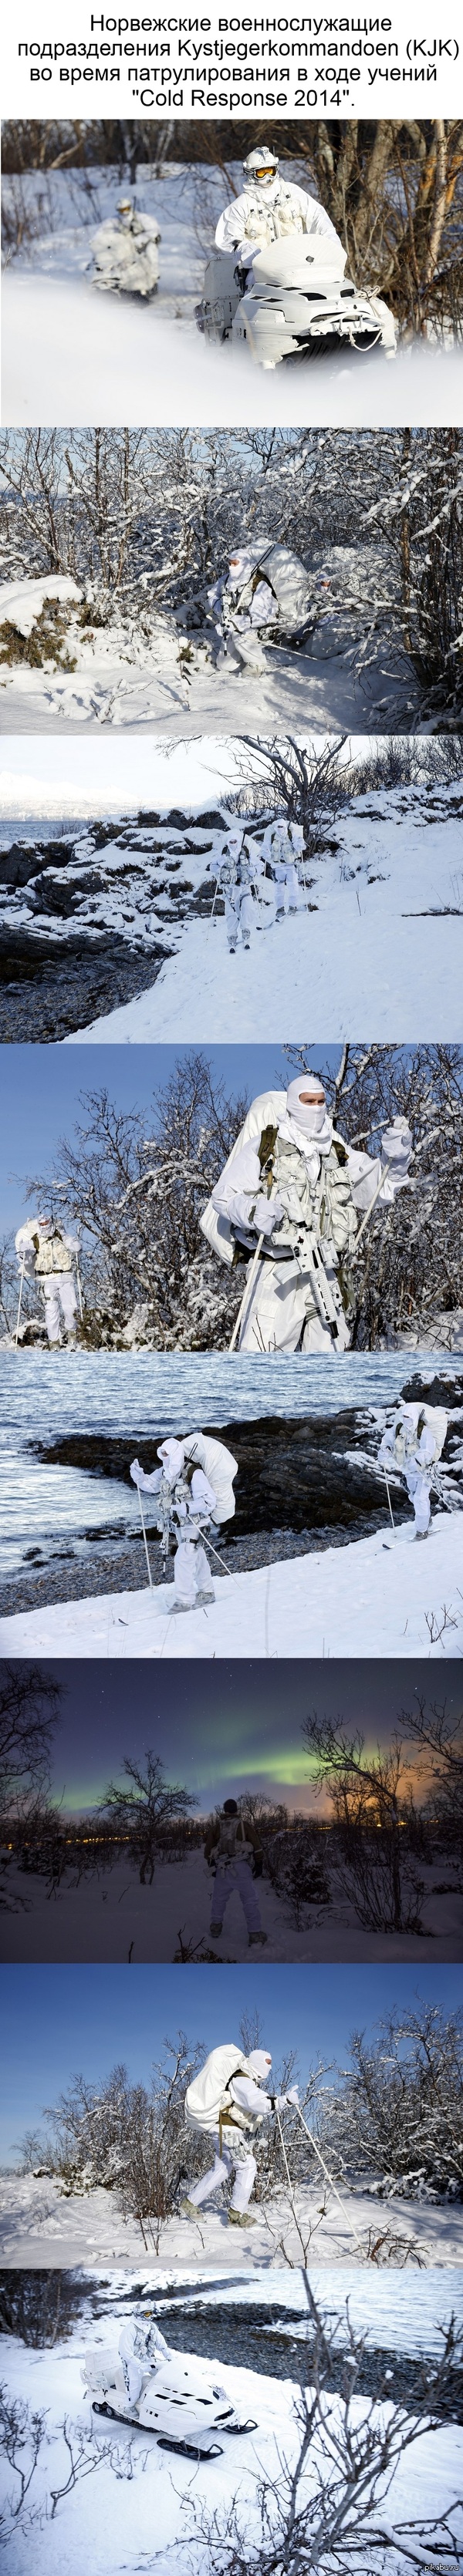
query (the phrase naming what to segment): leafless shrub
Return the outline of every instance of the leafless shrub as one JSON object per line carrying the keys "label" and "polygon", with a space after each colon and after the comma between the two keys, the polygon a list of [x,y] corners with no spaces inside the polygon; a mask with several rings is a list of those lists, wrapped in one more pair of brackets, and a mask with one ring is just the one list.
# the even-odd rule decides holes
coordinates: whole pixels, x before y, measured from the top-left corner
{"label": "leafless shrub", "polygon": [[[363,2576],[367,2556],[372,2576],[386,2576],[387,2568],[423,2567],[423,2550],[443,2553],[457,2547],[459,2507],[424,2523],[419,2516],[399,2525],[390,2516],[389,2497],[396,2469],[421,2438],[439,2423],[438,2389],[439,2369],[445,2382],[454,2365],[456,2342],[455,2323],[452,2318],[432,2387],[425,2382],[412,2417],[404,2405],[388,2403],[386,2375],[383,2402],[356,2403],[366,2342],[354,2333],[348,2308],[335,2325],[317,2306],[308,2277],[305,2286],[311,2326],[310,2383],[295,2403],[293,2422],[296,2447],[289,2434],[278,2444],[274,2474],[262,2469],[257,2478],[255,2528],[243,2515],[238,2492],[230,2506],[210,2511],[206,2500],[188,2502],[192,2538],[191,2568],[212,2576],[313,2576]],[[330,2395],[341,2335],[344,2364],[341,2392],[334,2398]]]}
{"label": "leafless shrub", "polygon": [[409,1761],[396,1731],[386,1751],[378,1748],[373,1756],[366,1755],[364,1739],[359,1731],[349,1736],[342,1723],[319,1719],[314,1711],[304,1722],[302,1732],[309,1754],[316,1761],[315,1786],[328,1788],[336,1830],[339,1881],[364,1928],[402,1933],[422,1931],[421,1908],[424,1884],[418,1877],[410,1846],[410,1824],[414,1814]]}

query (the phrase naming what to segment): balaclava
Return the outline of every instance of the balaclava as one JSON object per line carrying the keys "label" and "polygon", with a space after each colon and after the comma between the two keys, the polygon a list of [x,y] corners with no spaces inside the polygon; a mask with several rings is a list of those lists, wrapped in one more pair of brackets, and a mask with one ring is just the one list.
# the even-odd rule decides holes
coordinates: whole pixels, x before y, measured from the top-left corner
{"label": "balaclava", "polygon": [[157,1453],[169,1483],[173,1485],[182,1474],[184,1461],[184,1444],[178,1440],[171,1438],[164,1441],[159,1447]]}

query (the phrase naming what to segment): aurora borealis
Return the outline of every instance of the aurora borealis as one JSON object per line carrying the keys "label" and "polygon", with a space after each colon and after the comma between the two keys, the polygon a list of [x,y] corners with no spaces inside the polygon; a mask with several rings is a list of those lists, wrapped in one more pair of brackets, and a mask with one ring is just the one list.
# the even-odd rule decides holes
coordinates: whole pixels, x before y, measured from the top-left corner
{"label": "aurora borealis", "polygon": [[[56,1733],[53,1763],[53,1794],[67,1813],[79,1813],[100,1805],[109,1777],[121,1779],[126,1755],[142,1760],[149,1747],[162,1762],[168,1779],[185,1784],[197,1803],[198,1813],[208,1812],[220,1798],[253,1788],[304,1812],[314,1808],[313,1778],[302,1737],[303,1719],[314,1709],[363,1732],[368,1747],[387,1744],[396,1727],[406,1732],[404,1716],[419,1694],[429,1695],[429,1664],[312,1662],[264,1663],[245,1661],[231,1664],[182,1666],[156,1671],[140,1662],[102,1669],[100,1664],[51,1663],[48,1667],[62,1686],[61,1717]],[[455,1667],[450,1698],[460,1705],[463,1687]]]}

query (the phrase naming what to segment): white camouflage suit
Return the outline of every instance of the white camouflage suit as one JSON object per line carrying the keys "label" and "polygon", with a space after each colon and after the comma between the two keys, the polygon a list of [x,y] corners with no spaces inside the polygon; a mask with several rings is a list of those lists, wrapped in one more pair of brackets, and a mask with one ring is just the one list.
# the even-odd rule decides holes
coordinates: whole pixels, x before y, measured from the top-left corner
{"label": "white camouflage suit", "polygon": [[305,894],[299,879],[297,862],[301,863],[304,843],[302,828],[285,820],[279,820],[267,829],[263,844],[264,857],[269,860],[276,889],[276,915],[305,908]]}
{"label": "white camouflage suit", "polygon": [[213,613],[219,640],[217,667],[221,667],[226,648],[227,662],[239,673],[248,672],[254,676],[262,676],[266,670],[265,637],[269,627],[274,625],[279,615],[278,601],[264,568],[260,567],[255,553],[241,548],[231,557],[227,574],[219,579],[207,592],[208,604]]}
{"label": "white camouflage suit", "polygon": [[157,1496],[164,1478],[171,1491],[178,1535],[174,1564],[175,1609],[186,1611],[205,1599],[213,1599],[210,1564],[201,1540],[201,1529],[219,1526],[234,1515],[233,1478],[237,1471],[237,1462],[223,1444],[200,1432],[194,1432],[183,1439],[168,1439],[159,1446],[157,1454],[162,1464],[147,1476],[136,1460],[131,1464],[130,1474],[138,1489]]}
{"label": "white camouflage suit", "polygon": [[44,1217],[28,1220],[18,1231],[15,1238],[15,1246],[21,1269],[27,1279],[36,1281],[43,1297],[48,1338],[51,1347],[60,1345],[64,1334],[74,1340],[77,1308],[75,1281],[73,1267],[79,1253],[79,1238],[68,1233],[55,1222]]}
{"label": "white camouflage suit", "polygon": [[119,2339],[119,2352],[127,2395],[132,2406],[137,2406],[147,2375],[151,2376],[163,2362],[170,2359],[170,2349],[152,2317],[138,2320],[133,2318],[124,2322]]}
{"label": "white camouflage suit", "polygon": [[[263,2120],[270,2118],[276,2105],[261,2088],[271,2072],[271,2056],[260,2050],[254,2050],[247,2059],[237,2054],[237,2072],[228,2079],[221,2106],[220,2127],[214,2134],[209,2130],[205,2133],[213,2137],[215,2150],[213,2167],[188,2192],[189,2203],[199,2209],[219,2186],[235,2175],[231,2199],[231,2210],[240,2214],[247,2211],[255,2180],[257,2168],[250,2141]],[[295,2097],[296,2087],[292,2095],[277,2097],[277,2108],[283,2108],[287,2100]]]}
{"label": "white camouflage suit", "polygon": [[117,214],[99,227],[93,239],[94,265],[93,284],[100,290],[134,295],[146,300],[155,293],[158,280],[158,244],[161,238],[159,227],[155,219],[137,212],[128,200],[121,202]]}
{"label": "white camouflage suit", "polygon": [[252,931],[274,926],[276,905],[274,890],[265,873],[265,862],[261,854],[249,847],[242,831],[228,833],[224,846],[218,873],[218,881],[224,901],[227,943],[230,953],[235,952],[240,936],[244,948],[249,948]]}
{"label": "white camouflage suit", "polygon": [[[338,1268],[355,1243],[360,1218],[370,1205],[379,1186],[379,1203],[387,1206],[407,1181],[412,1141],[406,1122],[399,1118],[383,1135],[381,1157],[375,1159],[346,1145],[335,1131],[323,1095],[318,1106],[302,1100],[301,1094],[321,1094],[317,1077],[307,1074],[293,1081],[286,1092],[270,1091],[254,1101],[223,1173],[212,1193],[211,1209],[228,1223],[229,1236],[253,1250],[263,1232],[265,1248],[243,1317],[238,1347],[254,1351],[333,1351],[333,1344],[327,1321],[320,1315],[308,1269],[304,1270],[304,1225],[311,1228],[321,1246],[328,1275],[336,1280]],[[265,1175],[266,1160],[271,1164],[271,1188],[268,1196]],[[297,1237],[297,1263],[290,1250]],[[345,1348],[349,1342],[349,1328],[345,1325]]]}
{"label": "white camouflage suit", "polygon": [[387,1475],[388,1468],[399,1469],[404,1479],[414,1512],[414,1535],[422,1539],[428,1534],[431,1516],[430,1495],[433,1476],[445,1442],[448,1420],[445,1410],[414,1402],[400,1406],[393,1422],[384,1433],[378,1455],[380,1464],[384,1466]]}
{"label": "white camouflage suit", "polygon": [[215,242],[217,249],[227,252],[237,249],[237,265],[246,266],[252,258],[253,252],[267,244],[295,234],[330,236],[337,243],[338,238],[330,219],[321,204],[300,187],[281,178],[277,170],[275,180],[259,185],[256,179],[248,181],[243,191],[223,212],[216,227]]}

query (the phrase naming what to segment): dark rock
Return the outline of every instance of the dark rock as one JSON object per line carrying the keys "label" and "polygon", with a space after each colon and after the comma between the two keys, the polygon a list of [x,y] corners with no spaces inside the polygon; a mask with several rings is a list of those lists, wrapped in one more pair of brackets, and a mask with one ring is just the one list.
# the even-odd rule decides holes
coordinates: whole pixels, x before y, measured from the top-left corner
{"label": "dark rock", "polygon": [[27,848],[13,843],[8,853],[0,858],[0,884],[5,886],[14,888],[23,886],[37,873],[38,855],[36,848]]}
{"label": "dark rock", "polygon": [[401,1402],[422,1402],[435,1406],[441,1406],[450,1411],[455,1411],[459,1406],[463,1406],[463,1375],[459,1378],[451,1376],[446,1378],[444,1370],[429,1382],[423,1382],[418,1373],[403,1387]]}
{"label": "dark rock", "polygon": [[[345,1453],[358,1445],[364,1452],[367,1441],[365,1418],[352,1410],[333,1417],[262,1418],[252,1422],[233,1422],[211,1434],[226,1443],[238,1460],[235,1518],[225,1534],[228,1548],[246,1534],[290,1529],[295,1532],[335,1528],[353,1533],[353,1520],[364,1533],[382,1517],[382,1500],[373,1463],[378,1432],[371,1427],[372,1465],[370,1470],[361,1457],[357,1466]],[[94,1432],[63,1435],[48,1442],[33,1440],[28,1445],[46,1464],[65,1464],[130,1485],[130,1458],[136,1451],[144,1468],[151,1471],[163,1433],[162,1423],[147,1434],[146,1423],[134,1429],[130,1440]]]}
{"label": "dark rock", "polygon": [[6,931],[0,939],[0,1043],[54,1043],[111,1011],[153,985],[170,950],[168,941],[155,942],[141,953],[118,935],[109,938],[107,931],[71,934],[64,943],[48,935],[45,943],[36,930]]}

